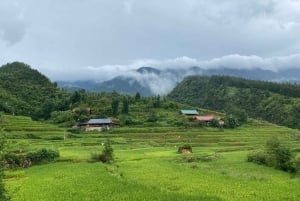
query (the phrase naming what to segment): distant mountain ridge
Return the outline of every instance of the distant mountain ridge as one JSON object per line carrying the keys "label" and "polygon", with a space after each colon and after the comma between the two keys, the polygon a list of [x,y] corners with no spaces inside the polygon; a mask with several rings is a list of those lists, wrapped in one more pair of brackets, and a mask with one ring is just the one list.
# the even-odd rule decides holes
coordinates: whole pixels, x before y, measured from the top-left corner
{"label": "distant mountain ridge", "polygon": [[58,82],[59,86],[68,90],[81,89],[100,92],[101,91],[115,91],[127,94],[134,94],[138,92],[145,96],[158,95],[156,94],[164,95],[168,93],[181,81],[187,76],[192,75],[225,75],[245,78],[247,79],[280,82],[300,83],[300,68],[293,68],[276,71],[266,70],[261,68],[247,69],[236,69],[228,67],[222,67],[214,69],[206,69],[196,66],[186,68],[176,68],[160,69],[152,67],[142,67],[133,71],[129,71],[126,75],[117,76],[109,80],[103,82],[95,81],[86,81],[64,82]]}

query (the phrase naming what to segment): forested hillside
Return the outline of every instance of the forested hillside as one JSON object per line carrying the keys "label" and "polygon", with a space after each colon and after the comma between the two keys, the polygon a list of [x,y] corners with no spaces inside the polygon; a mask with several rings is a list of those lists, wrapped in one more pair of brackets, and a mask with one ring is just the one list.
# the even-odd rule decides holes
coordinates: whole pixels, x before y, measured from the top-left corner
{"label": "forested hillside", "polygon": [[0,111],[5,111],[3,112],[19,115],[24,115],[33,117],[35,119],[45,119],[50,117],[50,112],[54,110],[63,110],[67,107],[64,96],[67,95],[57,87],[56,84],[50,82],[50,80],[36,70],[32,69],[30,66],[23,63],[17,62],[13,62],[5,65],[0,68]]}
{"label": "forested hillside", "polygon": [[[113,117],[116,122],[122,125],[140,125],[144,123],[155,123],[174,124],[183,123],[179,121],[186,119],[178,117],[179,106],[158,96],[154,97],[142,97],[138,92],[135,96],[123,95],[116,92],[108,93],[94,93],[81,90],[72,92],[67,92],[60,89],[45,76],[33,69],[28,65],[19,62],[15,62],[10,64],[5,65],[0,68],[0,113],[3,112],[9,114],[28,116],[36,120],[47,120],[63,126],[71,126],[77,123],[86,121],[90,118],[105,117]],[[167,118],[162,115],[173,114]],[[171,122],[164,122],[166,118]]]}
{"label": "forested hillside", "polygon": [[293,128],[300,128],[300,86],[295,84],[282,84],[269,82],[249,80],[239,78],[224,76],[189,76],[182,81],[168,96],[169,99],[183,103],[187,103],[196,106],[225,112],[240,115],[247,115],[254,118],[260,118],[276,124],[287,126]]}

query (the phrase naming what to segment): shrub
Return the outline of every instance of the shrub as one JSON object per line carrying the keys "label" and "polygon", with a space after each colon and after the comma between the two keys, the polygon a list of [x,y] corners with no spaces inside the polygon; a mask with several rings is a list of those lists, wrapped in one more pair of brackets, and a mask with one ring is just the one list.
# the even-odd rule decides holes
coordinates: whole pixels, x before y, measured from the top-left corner
{"label": "shrub", "polygon": [[228,128],[235,128],[239,126],[239,123],[237,119],[232,115],[228,115],[227,117],[226,115],[225,122],[225,126]]}
{"label": "shrub", "polygon": [[213,127],[221,127],[220,122],[219,124],[219,120],[214,118],[213,120],[212,118],[211,125]]}
{"label": "shrub", "polygon": [[293,173],[298,172],[296,171],[300,170],[300,157],[299,157],[292,159],[290,162],[290,167],[289,171]]}
{"label": "shrub", "polygon": [[266,142],[267,163],[268,166],[274,167],[277,169],[279,169],[285,171],[289,171],[289,170],[291,167],[290,161],[295,157],[293,155],[289,148],[283,146],[277,138],[272,138]]}
{"label": "shrub", "polygon": [[59,157],[59,152],[57,151],[52,150],[48,149],[42,149],[40,150],[32,152],[29,152],[25,154],[8,153],[4,155],[2,162],[3,166],[6,168],[15,168],[20,167],[25,168],[29,167],[34,164],[38,164],[42,162],[50,162],[54,160],[55,160],[55,158]]}
{"label": "shrub", "polygon": [[46,161],[48,162],[52,161],[56,158],[59,157],[59,153],[60,152],[49,149],[42,148],[44,149],[39,150],[35,152],[30,152],[26,154],[26,158],[30,160],[31,160],[31,162],[35,164],[38,163]]}
{"label": "shrub", "polygon": [[178,148],[177,154],[178,153],[184,153],[188,152],[192,153],[192,146],[189,144],[185,144],[181,146]]}
{"label": "shrub", "polygon": [[80,130],[76,128],[70,128],[68,129],[67,130],[67,131],[73,134],[80,134]]}
{"label": "shrub", "polygon": [[267,156],[265,152],[261,151],[256,151],[258,152],[255,152],[248,154],[247,159],[248,162],[252,162],[260,165],[267,165]]}
{"label": "shrub", "polygon": [[252,153],[247,156],[247,161],[249,162],[253,162],[257,164],[264,165],[288,172],[296,172],[299,170],[300,166],[300,159],[295,159],[294,155],[288,147],[283,146],[277,138],[273,138],[269,140],[268,140],[265,145],[264,150],[259,151],[255,152]]}
{"label": "shrub", "polygon": [[[9,201],[10,199],[6,194],[6,189],[5,191],[3,180],[4,176],[3,163],[0,163],[0,200],[3,201]],[[4,138],[3,140],[0,136],[0,158],[1,162],[3,160],[4,144]],[[1,112],[0,114],[0,121],[1,119]]]}
{"label": "shrub", "polygon": [[113,148],[111,147],[111,143],[112,142],[108,141],[104,144],[104,147],[101,154],[96,153],[92,153],[91,158],[92,161],[100,161],[104,163],[112,163],[113,161]]}

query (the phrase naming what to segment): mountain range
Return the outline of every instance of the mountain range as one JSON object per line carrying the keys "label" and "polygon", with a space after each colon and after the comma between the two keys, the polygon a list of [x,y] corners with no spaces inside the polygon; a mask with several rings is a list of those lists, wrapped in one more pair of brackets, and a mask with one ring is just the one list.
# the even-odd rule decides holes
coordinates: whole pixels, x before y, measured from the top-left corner
{"label": "mountain range", "polygon": [[300,68],[295,68],[285,69],[277,71],[267,70],[261,68],[247,69],[236,69],[228,67],[222,67],[215,69],[206,69],[196,66],[187,68],[161,69],[150,67],[142,67],[135,70],[128,71],[126,75],[117,76],[109,80],[103,81],[103,82],[91,80],[69,82],[63,81],[58,81],[58,86],[67,90],[75,90],[82,89],[99,92],[102,91],[115,91],[127,94],[134,94],[138,92],[144,96],[158,95],[156,94],[164,95],[168,93],[180,82],[187,76],[192,75],[225,75],[245,78],[248,79],[268,81],[281,82],[300,83]]}

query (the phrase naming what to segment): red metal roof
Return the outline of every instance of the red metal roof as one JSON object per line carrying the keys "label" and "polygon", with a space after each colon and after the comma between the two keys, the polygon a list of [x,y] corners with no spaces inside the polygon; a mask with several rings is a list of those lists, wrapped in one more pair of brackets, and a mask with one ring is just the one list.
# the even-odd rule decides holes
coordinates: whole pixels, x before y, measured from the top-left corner
{"label": "red metal roof", "polygon": [[214,119],[214,115],[205,115],[207,116],[200,115],[196,115],[198,116],[194,116],[195,120],[202,121],[212,121],[210,120]]}

